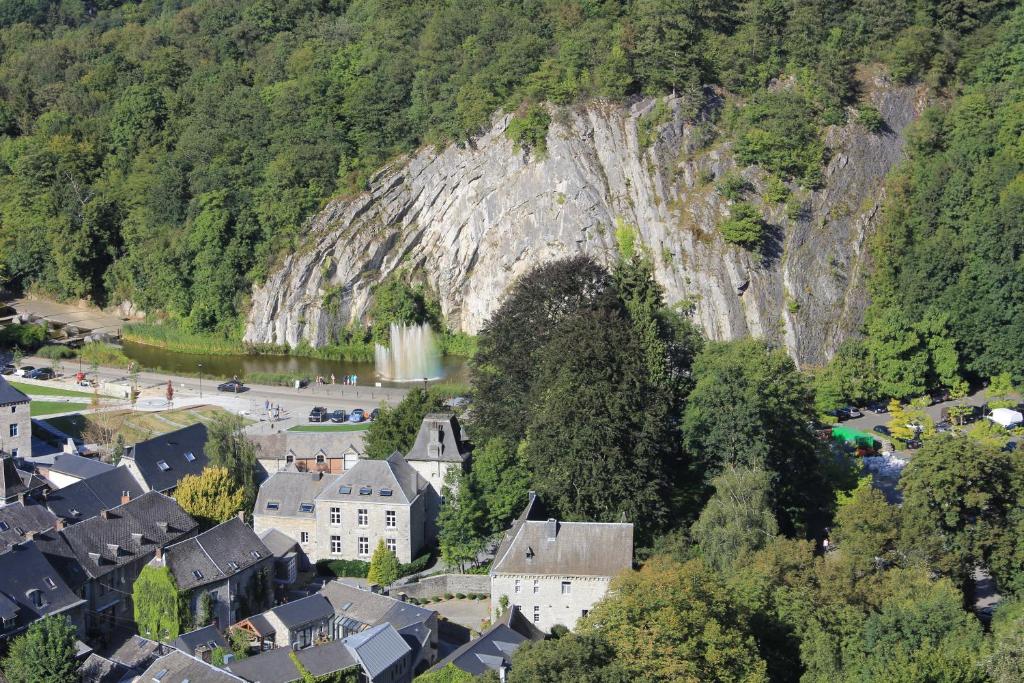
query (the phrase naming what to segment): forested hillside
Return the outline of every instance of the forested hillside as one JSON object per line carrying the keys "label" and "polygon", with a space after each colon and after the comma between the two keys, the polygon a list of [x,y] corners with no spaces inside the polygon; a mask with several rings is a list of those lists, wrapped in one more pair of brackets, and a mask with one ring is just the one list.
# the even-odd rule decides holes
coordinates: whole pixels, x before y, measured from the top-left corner
{"label": "forested hillside", "polygon": [[870,283],[871,305],[867,311],[864,341],[848,342],[821,382],[829,395],[855,401],[880,397],[912,397],[939,386],[963,393],[967,384],[1008,372],[1017,383],[1024,379],[1024,298],[1024,137],[1024,11],[1018,9],[996,33],[990,46],[964,56],[959,65],[965,88],[952,103],[928,109],[909,137],[909,161],[890,178],[891,197],[873,247],[875,266]]}
{"label": "forested hillside", "polygon": [[[3,1],[0,13],[0,285],[107,303],[129,299],[150,312],[164,311],[188,331],[213,331],[237,339],[251,282],[259,281],[285,250],[300,249],[302,221],[328,197],[358,191],[381,163],[421,145],[467,140],[499,109],[524,113],[512,130],[523,141],[542,139],[547,119],[528,105],[546,100],[564,106],[592,96],[621,100],[637,94],[688,93],[697,109],[704,84],[717,85],[752,106],[729,115],[723,124],[735,138],[742,163],[758,163],[779,176],[813,186],[825,149],[815,141],[823,125],[842,121],[857,92],[856,62],[883,60],[897,80],[923,79],[940,90],[958,82],[958,63],[972,46],[988,44],[994,20],[1013,4],[1007,0],[862,0],[847,2],[816,0],[557,2],[214,0]],[[796,85],[784,97],[765,90],[770,81],[785,73]]]}

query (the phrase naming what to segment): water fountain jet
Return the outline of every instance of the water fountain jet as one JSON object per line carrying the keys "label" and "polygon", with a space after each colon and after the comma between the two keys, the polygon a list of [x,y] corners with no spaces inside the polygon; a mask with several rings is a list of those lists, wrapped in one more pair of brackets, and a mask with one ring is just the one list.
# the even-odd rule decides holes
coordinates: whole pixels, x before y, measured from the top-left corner
{"label": "water fountain jet", "polygon": [[390,326],[390,346],[377,344],[375,350],[375,362],[377,373],[384,379],[392,381],[421,381],[425,379],[438,379],[442,376],[440,354],[434,339],[433,331],[428,324],[410,325],[393,322]]}

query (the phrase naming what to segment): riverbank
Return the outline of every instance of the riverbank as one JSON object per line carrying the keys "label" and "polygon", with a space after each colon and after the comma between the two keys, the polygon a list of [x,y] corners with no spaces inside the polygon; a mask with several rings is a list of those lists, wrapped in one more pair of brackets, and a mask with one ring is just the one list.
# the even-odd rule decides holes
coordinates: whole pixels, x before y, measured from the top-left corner
{"label": "riverbank", "polygon": [[[369,363],[374,361],[375,347],[374,342],[353,342],[316,347],[304,344],[294,347],[268,344],[254,345],[216,335],[190,333],[174,326],[149,323],[131,323],[124,326],[122,332],[122,340],[136,344],[151,346],[172,352],[199,355],[218,355],[235,356],[252,355],[289,356],[324,360]],[[475,336],[459,332],[444,332],[437,334],[436,338],[439,352],[444,356],[472,357],[476,353],[477,341]]]}

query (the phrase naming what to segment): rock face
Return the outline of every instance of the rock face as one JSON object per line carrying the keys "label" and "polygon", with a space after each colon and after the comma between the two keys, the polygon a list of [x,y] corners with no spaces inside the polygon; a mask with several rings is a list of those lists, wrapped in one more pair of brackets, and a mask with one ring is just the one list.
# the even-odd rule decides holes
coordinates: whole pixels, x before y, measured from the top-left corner
{"label": "rock face", "polygon": [[638,125],[656,104],[650,99],[628,108],[601,103],[553,112],[545,156],[516,148],[504,135],[508,115],[470,145],[424,150],[377,173],[368,191],[352,200],[334,200],[309,222],[305,248],[287,257],[282,266],[254,291],[244,340],[254,343],[326,345],[348,324],[366,318],[375,284],[397,270],[435,292],[451,328],[473,333],[479,330],[515,279],[539,263],[582,252],[610,265],[616,255],[615,227],[620,220],[634,226],[648,249],[669,302],[686,304],[709,339],[730,339],[752,334],[782,343],[802,365],[822,364],[860,323],[867,299],[863,284],[867,239],[877,218],[885,174],[902,158],[902,132],[924,106],[920,91],[875,83],[869,96],[886,121],[887,129],[874,135],[854,123],[828,130],[826,139],[831,152],[822,189],[812,192],[796,188],[790,208],[760,199],[767,175],[753,166],[741,172],[754,188],[748,199],[761,206],[772,233],[761,254],[724,243],[716,226],[728,216],[730,202],[716,191],[714,180],[735,167],[728,141],[702,146],[711,124],[683,119],[678,101],[668,100],[669,120],[655,128],[656,139],[646,148],[639,146]]}

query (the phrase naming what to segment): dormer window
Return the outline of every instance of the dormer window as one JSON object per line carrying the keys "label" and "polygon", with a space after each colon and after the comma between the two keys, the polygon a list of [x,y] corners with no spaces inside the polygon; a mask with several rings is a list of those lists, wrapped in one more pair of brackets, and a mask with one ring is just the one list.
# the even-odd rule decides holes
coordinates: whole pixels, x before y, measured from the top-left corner
{"label": "dormer window", "polygon": [[204,577],[203,573],[199,570],[193,570],[193,574],[194,578],[198,580],[202,580]]}
{"label": "dormer window", "polygon": [[191,463],[191,462],[195,462],[196,458],[193,452],[189,451],[184,454],[185,460]]}
{"label": "dormer window", "polygon": [[233,571],[237,571],[239,569],[239,565],[235,562],[234,561],[230,561],[227,563],[229,568]]}
{"label": "dormer window", "polygon": [[261,553],[258,551],[253,550],[252,552],[251,550],[251,554],[253,558],[258,559],[261,557]]}
{"label": "dormer window", "polygon": [[31,603],[36,608],[43,608],[46,604],[46,602],[42,591],[35,589],[31,589],[25,593]]}
{"label": "dormer window", "polygon": [[314,510],[314,504],[309,502],[304,502],[299,504],[299,513],[312,513]]}
{"label": "dormer window", "polygon": [[279,510],[280,504],[278,501],[268,501],[266,507],[267,510],[275,511]]}
{"label": "dormer window", "polygon": [[319,464],[323,464],[325,461],[325,456],[321,453],[316,455],[316,463]]}
{"label": "dormer window", "polygon": [[295,458],[294,455],[288,454],[290,455],[286,455],[285,459],[286,463],[293,463]]}
{"label": "dormer window", "polygon": [[0,521],[0,531],[8,531],[10,528],[7,522],[3,521]]}
{"label": "dormer window", "polygon": [[165,460],[161,460],[156,463],[159,470],[165,472],[170,471],[171,467],[170,467]]}
{"label": "dormer window", "polygon": [[372,493],[372,487],[366,486],[362,486],[359,490],[359,495],[371,495]]}
{"label": "dormer window", "polygon": [[351,494],[353,488],[349,485],[342,485],[339,489],[339,494]]}
{"label": "dormer window", "polygon": [[43,578],[44,583],[49,589],[54,590],[58,587],[51,577],[48,576]]}

